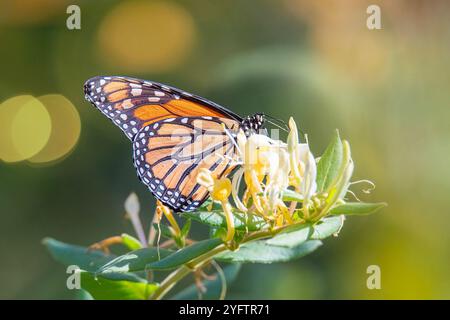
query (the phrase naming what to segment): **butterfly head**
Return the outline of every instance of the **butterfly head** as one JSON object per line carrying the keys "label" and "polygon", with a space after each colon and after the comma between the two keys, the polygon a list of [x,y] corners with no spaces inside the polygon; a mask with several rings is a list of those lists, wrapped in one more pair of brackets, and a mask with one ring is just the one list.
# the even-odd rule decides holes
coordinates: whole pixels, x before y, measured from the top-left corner
{"label": "butterfly head", "polygon": [[259,130],[264,128],[265,120],[265,115],[262,113],[257,113],[255,114],[247,117],[242,120],[241,126],[244,131],[246,135],[248,135],[254,132],[258,132]]}

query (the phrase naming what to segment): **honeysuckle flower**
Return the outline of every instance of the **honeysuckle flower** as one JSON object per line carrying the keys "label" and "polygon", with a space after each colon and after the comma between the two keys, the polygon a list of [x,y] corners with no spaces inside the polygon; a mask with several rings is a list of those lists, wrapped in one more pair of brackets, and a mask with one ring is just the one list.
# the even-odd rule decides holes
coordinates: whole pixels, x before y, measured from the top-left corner
{"label": "honeysuckle flower", "polygon": [[312,204],[310,200],[315,193],[317,188],[316,179],[317,172],[316,161],[313,155],[310,151],[308,143],[299,143],[298,130],[295,122],[292,117],[289,120],[289,125],[290,131],[288,137],[288,146],[291,169],[291,186],[293,186],[295,190],[303,196],[303,212],[305,218],[309,218],[309,208]]}
{"label": "honeysuckle flower", "polygon": [[[307,144],[299,142],[297,127],[292,117],[289,122],[290,130],[287,143],[269,137],[261,134],[253,134],[248,137],[241,131],[237,136],[237,148],[239,155],[241,168],[235,174],[232,179],[232,193],[233,199],[238,209],[244,212],[253,211],[261,215],[267,220],[274,221],[278,225],[287,222],[292,223],[292,212],[282,200],[283,192],[291,186],[304,198],[303,206],[307,216],[308,209],[312,202],[310,200],[316,192],[316,161]],[[239,190],[243,178],[246,188],[242,200],[239,196]],[[295,210],[296,203],[292,204]]]}
{"label": "honeysuckle flower", "polygon": [[[257,134],[253,134],[247,138],[242,132],[238,134],[238,147],[242,161],[242,169],[238,170],[233,179],[233,197],[236,204],[239,209],[245,212],[249,209],[244,205],[251,199],[252,205],[257,212],[269,219],[268,215],[276,213],[277,208],[281,205],[285,207],[281,200],[282,192],[289,186],[289,176],[290,166],[288,153],[286,144],[278,140],[274,140],[265,135]],[[238,198],[238,189],[243,176],[246,186],[246,193],[244,197],[244,203]]]}
{"label": "honeysuckle flower", "polygon": [[278,205],[282,205],[282,193],[289,185],[289,177],[290,167],[289,156],[286,148],[284,147],[274,147],[277,148],[273,151],[269,150],[264,154],[262,156],[264,160],[264,156],[270,164],[269,169],[267,173],[267,182],[266,187],[264,191],[264,195],[268,198],[268,206],[267,210],[272,211],[276,209]]}
{"label": "honeysuckle flower", "polygon": [[[274,139],[262,134],[252,134],[247,137],[242,131],[237,134],[236,142],[237,156],[236,165],[240,165],[231,179],[226,178],[216,179],[207,168],[201,170],[197,179],[198,183],[207,188],[213,200],[221,203],[226,217],[228,229],[226,240],[231,241],[234,235],[233,214],[228,198],[231,193],[236,208],[245,213],[250,212],[257,214],[266,220],[271,227],[307,221],[316,222],[328,214],[334,206],[342,204],[349,188],[354,166],[350,154],[350,149],[347,141],[342,141],[343,151],[343,158],[337,177],[327,190],[317,191],[317,165],[315,157],[311,152],[306,137],[306,143],[300,143],[297,126],[294,120],[290,117],[287,143]],[[296,191],[297,201],[292,201],[287,204],[283,201],[283,193],[289,189]],[[244,180],[244,193],[240,197],[241,184]]]}
{"label": "honeysuckle flower", "polygon": [[210,193],[212,199],[219,202],[228,201],[228,197],[230,196],[231,190],[231,183],[230,179],[226,178],[222,178],[218,179],[213,176],[210,170],[205,168],[201,168],[199,173],[197,177],[197,182],[201,185],[205,187]]}
{"label": "honeysuckle flower", "polygon": [[311,152],[307,143],[299,143],[298,133],[296,123],[291,117],[289,123],[290,132],[288,138],[288,147],[291,166],[292,184],[298,192],[302,194],[305,200],[309,200],[315,193],[317,188],[316,179],[317,171],[315,158]]}
{"label": "honeysuckle flower", "polygon": [[229,242],[233,239],[235,232],[233,215],[231,206],[228,200],[231,193],[232,185],[231,180],[225,177],[221,178],[217,178],[213,176],[211,171],[205,168],[201,168],[199,173],[197,177],[197,183],[205,187],[210,193],[211,198],[215,201],[220,202],[224,211],[225,216],[227,223],[227,233],[224,241]]}

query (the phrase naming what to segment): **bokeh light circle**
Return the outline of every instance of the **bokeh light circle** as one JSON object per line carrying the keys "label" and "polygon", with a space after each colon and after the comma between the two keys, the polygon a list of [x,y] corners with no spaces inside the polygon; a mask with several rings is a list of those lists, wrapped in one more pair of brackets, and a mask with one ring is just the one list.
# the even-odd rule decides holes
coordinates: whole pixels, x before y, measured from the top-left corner
{"label": "bokeh light circle", "polygon": [[103,20],[98,31],[98,43],[101,59],[115,68],[137,73],[152,72],[162,72],[170,70],[182,63],[191,51],[194,42],[195,34],[194,23],[191,14],[177,4],[169,2],[153,2],[130,1],[121,3],[110,11]]}
{"label": "bokeh light circle", "polygon": [[15,162],[27,159],[38,153],[46,144],[50,136],[51,128],[51,120],[46,108],[38,99],[28,95],[23,95],[11,98],[0,104],[0,158],[6,162]]}
{"label": "bokeh light circle", "polygon": [[81,125],[79,113],[75,107],[67,98],[62,95],[56,94],[49,94],[37,98],[38,100],[44,104],[51,118],[52,130],[47,143],[43,149],[37,154],[29,159],[30,162],[37,163],[42,163],[54,161],[68,154],[73,149],[79,138],[81,130]]}

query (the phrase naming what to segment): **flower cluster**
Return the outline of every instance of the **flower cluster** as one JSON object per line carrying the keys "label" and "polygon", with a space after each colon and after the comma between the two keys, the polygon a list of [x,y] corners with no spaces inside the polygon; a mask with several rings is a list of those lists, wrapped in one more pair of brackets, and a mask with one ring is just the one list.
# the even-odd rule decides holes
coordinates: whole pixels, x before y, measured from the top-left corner
{"label": "flower cluster", "polygon": [[[238,211],[245,213],[251,212],[260,216],[265,219],[269,226],[274,227],[284,226],[289,224],[307,222],[316,222],[328,214],[334,205],[343,203],[349,186],[353,168],[349,145],[346,141],[342,141],[342,160],[337,172],[327,187],[318,189],[317,181],[318,163],[311,152],[308,143],[300,143],[296,122],[291,118],[289,122],[289,131],[287,142],[272,139],[265,135],[259,134],[253,134],[247,137],[242,131],[238,133],[236,147],[238,154],[240,167],[231,178],[216,178],[207,168],[201,171],[197,179],[198,183],[210,190],[212,200],[221,203],[227,221],[228,231],[224,241],[231,241],[234,235],[233,216],[233,209],[229,200],[231,196]],[[242,196],[240,194],[242,179],[245,184]]]}

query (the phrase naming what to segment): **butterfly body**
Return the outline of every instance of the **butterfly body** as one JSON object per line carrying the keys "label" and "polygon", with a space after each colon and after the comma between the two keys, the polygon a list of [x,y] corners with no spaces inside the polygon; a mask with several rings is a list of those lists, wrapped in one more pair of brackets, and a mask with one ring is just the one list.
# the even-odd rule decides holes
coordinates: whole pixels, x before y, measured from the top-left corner
{"label": "butterfly body", "polygon": [[243,118],[228,109],[206,99],[160,83],[125,77],[95,77],[87,81],[84,86],[85,97],[117,126],[118,126],[133,143],[133,159],[139,178],[161,202],[176,211],[193,211],[203,203],[209,195],[207,190],[196,182],[196,176],[201,168],[207,168],[218,177],[226,176],[237,166],[236,134],[241,129],[248,135],[258,131],[264,124],[264,115],[260,113]]}

